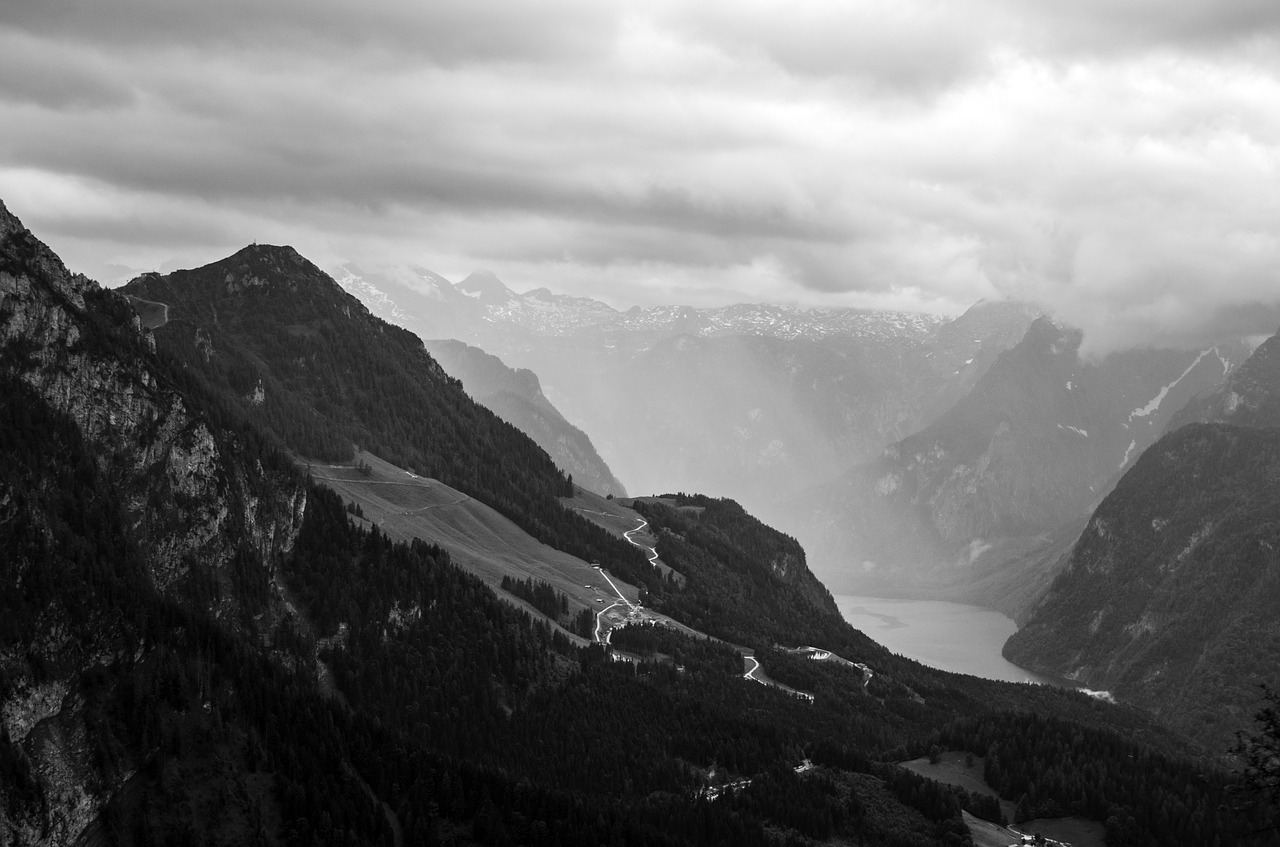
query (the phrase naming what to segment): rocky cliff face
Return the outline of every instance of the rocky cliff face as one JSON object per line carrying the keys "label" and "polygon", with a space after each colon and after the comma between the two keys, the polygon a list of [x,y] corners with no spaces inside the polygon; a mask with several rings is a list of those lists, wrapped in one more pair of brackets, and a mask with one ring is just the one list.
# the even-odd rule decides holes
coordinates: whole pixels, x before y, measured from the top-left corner
{"label": "rocky cliff face", "polygon": [[1280,405],[1280,342],[1274,337],[1259,347],[1220,387],[1193,400],[1168,423],[1169,433],[1146,451],[1094,513],[1067,560],[1066,569],[1005,648],[1006,657],[1026,667],[1075,679],[1152,709],[1175,726],[1222,749],[1234,730],[1248,723],[1259,683],[1269,682],[1280,640],[1273,614],[1280,602],[1280,511],[1275,482],[1280,472]]}
{"label": "rocky cliff face", "polygon": [[1258,347],[1243,365],[1230,374],[1229,378],[1216,390],[1197,398],[1182,408],[1169,424],[1170,431],[1186,424],[1198,422],[1221,422],[1253,427],[1280,427],[1280,336],[1273,336]]}
{"label": "rocky cliff face", "polygon": [[155,344],[125,300],[84,277],[70,274],[59,260],[0,205],[0,344],[11,351],[10,368],[54,409],[70,416],[96,453],[103,470],[119,476],[130,495],[126,510],[151,564],[156,584],[164,590],[182,578],[193,560],[218,568],[246,541],[258,557],[269,562],[289,549],[304,506],[301,487],[282,499],[272,471],[259,464],[247,466],[225,454],[226,435],[216,436],[205,416],[192,409],[172,385],[154,354]]}
{"label": "rocky cliff face", "polygon": [[[6,418],[5,471],[0,477],[0,531],[4,538],[3,592],[12,592],[1,617],[10,618],[0,641],[1,718],[7,754],[24,761],[29,785],[3,787],[9,803],[0,803],[0,841],[19,844],[72,843],[85,829],[105,799],[129,776],[128,766],[106,767],[89,722],[85,683],[99,666],[137,660],[147,648],[136,640],[137,627],[103,611],[86,596],[75,603],[31,586],[87,578],[86,595],[100,591],[94,561],[108,569],[135,557],[144,565],[138,586],[184,602],[202,602],[230,625],[269,632],[280,612],[270,595],[273,563],[290,547],[301,522],[304,495],[295,472],[245,452],[243,438],[223,429],[174,386],[181,377],[156,355],[153,342],[123,298],[68,270],[0,204],[0,378],[5,381],[0,404]],[[261,588],[255,601],[240,588],[247,579]],[[29,455],[33,444],[47,455]]]}
{"label": "rocky cliff face", "polygon": [[[1129,351],[1092,363],[1079,357],[1080,332],[1039,317],[1014,349],[1003,352],[961,400],[925,429],[889,446],[878,460],[858,468],[816,495],[813,511],[818,523],[803,539],[819,539],[810,554],[823,578],[839,590],[934,592],[934,596],[968,596],[970,584],[1000,585],[1002,595],[1016,587],[992,572],[1034,559],[1050,562],[1039,548],[1061,527],[1083,518],[1099,501],[1121,470],[1155,439],[1174,408],[1198,390],[1217,386],[1225,372],[1223,351]],[[998,605],[1000,597],[976,597],[985,604]],[[1042,573],[1027,575],[1043,586]]]}

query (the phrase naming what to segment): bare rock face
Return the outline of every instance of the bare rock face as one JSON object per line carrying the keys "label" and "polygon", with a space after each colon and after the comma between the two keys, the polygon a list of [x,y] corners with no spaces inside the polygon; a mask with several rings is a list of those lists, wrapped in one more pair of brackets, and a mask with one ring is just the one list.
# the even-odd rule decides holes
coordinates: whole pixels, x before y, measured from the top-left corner
{"label": "bare rock face", "polygon": [[[232,561],[259,570],[263,584],[270,584],[272,563],[290,549],[301,523],[306,491],[288,467],[266,467],[240,449],[239,438],[222,430],[178,391],[168,363],[157,358],[153,341],[125,299],[68,269],[0,203],[0,370],[5,378],[30,388],[30,401],[70,420],[99,477],[112,479],[130,541],[145,562],[147,578],[161,594],[190,602],[198,586],[211,595],[217,617],[230,622],[276,619],[267,608],[250,608],[233,588]],[[129,776],[127,768],[105,772],[86,735],[86,703],[81,693],[83,675],[97,666],[127,660],[138,647],[123,636],[118,621],[94,619],[56,599],[41,609],[36,631],[0,644],[0,677],[3,681],[0,727],[10,743],[19,746],[38,785],[25,793],[44,798],[38,806],[6,799],[15,786],[0,786],[0,842],[7,844],[72,844],[96,816],[102,804]],[[0,520],[10,519],[25,507],[21,480],[0,476]],[[6,571],[19,585],[0,585],[0,591],[26,591],[31,583],[50,578],[19,562]],[[51,539],[57,528],[49,524],[43,531]]]}
{"label": "bare rock face", "polygon": [[1270,683],[1280,639],[1274,612],[1280,602],[1280,502],[1275,483],[1280,467],[1280,338],[1265,341],[1217,390],[1198,396],[1170,421],[1167,433],[1138,460],[1095,511],[1070,554],[1067,566],[1021,629],[1004,645],[1005,656],[1029,668],[1076,680],[1152,710],[1174,726],[1220,750],[1227,747],[1235,729],[1247,722],[1259,683]]}
{"label": "bare rock face", "polygon": [[1257,428],[1280,427],[1280,335],[1267,339],[1216,391],[1197,398],[1180,411],[1169,424],[1169,431],[1190,423],[1220,422]]}
{"label": "bare rock face", "polygon": [[[122,299],[82,276],[70,274],[59,259],[0,204],[0,345],[24,354],[17,372],[54,408],[71,416],[84,436],[97,449],[102,465],[130,479],[134,498],[129,507],[140,537],[149,552],[157,584],[164,588],[184,574],[183,559],[206,560],[215,567],[230,556],[236,543],[248,539],[266,562],[289,549],[301,517],[304,495],[301,489],[283,502],[262,502],[267,488],[257,483],[263,468],[244,468],[226,460],[220,443],[200,416],[187,407],[181,396],[158,382],[152,341]],[[123,319],[110,329],[121,343],[107,352],[91,337],[103,332],[94,325],[112,317]],[[108,317],[86,306],[86,295],[95,301],[93,307],[116,313]]]}

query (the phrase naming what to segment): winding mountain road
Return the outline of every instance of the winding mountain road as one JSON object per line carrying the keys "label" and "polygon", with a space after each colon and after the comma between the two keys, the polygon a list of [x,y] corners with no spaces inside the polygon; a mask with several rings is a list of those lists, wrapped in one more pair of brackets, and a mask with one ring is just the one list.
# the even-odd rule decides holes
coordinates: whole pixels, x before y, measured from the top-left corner
{"label": "winding mountain road", "polygon": [[640,521],[640,525],[635,528],[624,533],[624,538],[633,545],[648,551],[648,558],[649,564],[653,567],[657,567],[658,555],[656,547],[652,547],[639,543],[631,537],[633,533],[640,532],[649,526],[648,521],[642,518],[636,518]]}
{"label": "winding mountain road", "polygon": [[619,603],[613,603],[596,614],[596,625],[594,635],[594,640],[598,643],[609,645],[611,631],[605,631],[604,636],[601,636],[602,617],[605,613],[621,604]]}
{"label": "winding mountain road", "polygon": [[624,603],[632,610],[637,609],[636,605],[631,603],[612,581],[604,570],[602,566],[596,564],[591,566],[598,571],[605,579],[613,589],[620,599],[622,603]]}

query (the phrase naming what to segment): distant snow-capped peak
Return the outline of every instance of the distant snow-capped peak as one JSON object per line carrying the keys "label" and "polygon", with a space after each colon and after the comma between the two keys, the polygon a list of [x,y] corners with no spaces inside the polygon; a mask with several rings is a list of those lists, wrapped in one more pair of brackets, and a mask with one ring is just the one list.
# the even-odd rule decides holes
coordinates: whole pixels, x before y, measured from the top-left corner
{"label": "distant snow-capped peak", "polygon": [[937,315],[841,308],[808,308],[785,305],[748,303],[719,307],[662,306],[634,307],[622,312],[597,299],[556,293],[542,286],[518,295],[491,271],[477,271],[456,284],[425,268],[414,267],[392,280],[386,271],[368,275],[348,263],[335,276],[344,288],[367,303],[371,310],[398,318],[405,312],[376,284],[383,278],[444,301],[468,301],[480,310],[475,315],[489,325],[508,325],[541,337],[569,336],[584,332],[679,333],[697,336],[714,336],[743,334],[789,339],[805,338],[818,339],[835,335],[889,339],[922,339],[947,320]]}

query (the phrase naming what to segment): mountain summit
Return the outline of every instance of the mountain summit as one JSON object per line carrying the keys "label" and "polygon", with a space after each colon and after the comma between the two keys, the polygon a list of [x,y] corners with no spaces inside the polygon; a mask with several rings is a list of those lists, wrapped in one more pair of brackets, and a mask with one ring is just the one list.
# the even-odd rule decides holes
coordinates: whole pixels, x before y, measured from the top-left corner
{"label": "mountain summit", "polygon": [[[125,294],[168,306],[169,321],[155,331],[158,343],[197,373],[230,404],[296,454],[321,462],[350,461],[357,446],[422,476],[434,478],[489,504],[541,541],[591,561],[612,560],[643,575],[645,560],[633,547],[611,537],[560,505],[556,498],[573,493],[570,482],[533,440],[471,399],[457,380],[448,376],[412,333],[380,320],[316,266],[287,247],[252,246],[202,268],[141,277],[122,288]],[[475,461],[475,455],[502,455],[501,469]]]}
{"label": "mountain summit", "polygon": [[481,270],[471,274],[456,285],[457,290],[487,306],[503,306],[516,299],[517,295],[513,292],[491,271]]}

